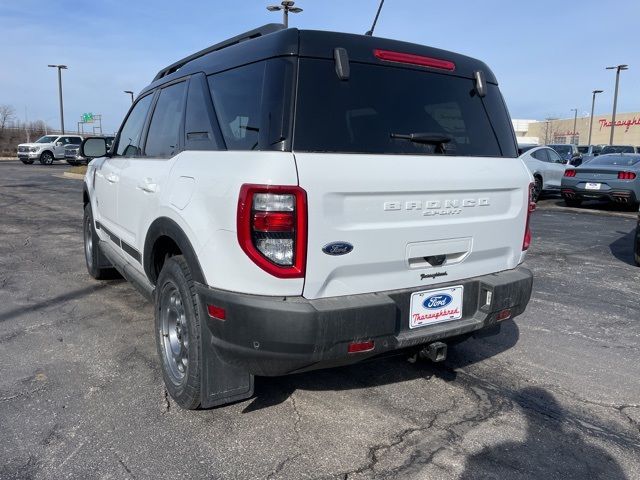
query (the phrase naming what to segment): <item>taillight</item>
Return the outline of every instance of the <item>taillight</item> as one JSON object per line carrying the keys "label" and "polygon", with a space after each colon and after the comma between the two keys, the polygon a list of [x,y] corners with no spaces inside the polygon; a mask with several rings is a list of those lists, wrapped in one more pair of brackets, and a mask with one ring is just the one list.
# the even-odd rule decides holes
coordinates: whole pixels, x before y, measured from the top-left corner
{"label": "taillight", "polygon": [[[532,238],[532,233],[530,227],[530,220],[532,212],[535,211],[536,205],[535,203],[531,201],[531,195],[528,202],[528,207],[526,220],[525,231],[522,248],[523,251],[527,250],[530,246]],[[534,184],[530,184],[529,192],[533,192],[532,191]]]}
{"label": "taillight", "polygon": [[576,175],[576,170],[572,169],[567,169],[566,171],[565,169],[564,176],[567,177],[575,177]]}
{"label": "taillight", "polygon": [[281,186],[244,184],[241,188],[238,201],[237,222],[238,240],[242,249],[256,265],[274,276],[281,278],[304,278],[306,259],[307,209],[306,204],[306,192],[298,186]]}
{"label": "taillight", "polygon": [[620,171],[622,172],[618,172],[618,179],[627,180],[632,180],[636,178],[636,174],[633,172],[628,172]]}
{"label": "taillight", "polygon": [[412,54],[391,51],[375,49],[373,54],[379,59],[392,62],[410,64],[440,69],[450,71],[455,71],[455,63],[445,60],[424,56]]}

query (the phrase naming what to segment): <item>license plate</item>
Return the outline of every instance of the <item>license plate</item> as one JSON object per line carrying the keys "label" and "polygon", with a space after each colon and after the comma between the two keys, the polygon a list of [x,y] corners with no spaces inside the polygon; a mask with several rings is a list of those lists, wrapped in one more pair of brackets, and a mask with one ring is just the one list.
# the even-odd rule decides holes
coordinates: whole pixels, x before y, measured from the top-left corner
{"label": "license plate", "polygon": [[447,287],[447,288],[416,292],[411,295],[409,325],[411,329],[421,327],[430,324],[460,319],[462,314],[463,286]]}
{"label": "license plate", "polygon": [[600,190],[601,186],[601,183],[595,183],[589,182],[585,184],[585,189],[590,190]]}

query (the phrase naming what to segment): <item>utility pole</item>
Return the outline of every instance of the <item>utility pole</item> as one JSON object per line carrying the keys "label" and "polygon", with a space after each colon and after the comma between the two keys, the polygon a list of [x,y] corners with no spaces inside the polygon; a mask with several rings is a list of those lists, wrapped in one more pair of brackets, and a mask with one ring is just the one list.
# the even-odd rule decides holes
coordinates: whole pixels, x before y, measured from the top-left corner
{"label": "utility pole", "polygon": [[591,93],[593,94],[592,99],[592,104],[590,120],[589,132],[588,141],[587,145],[591,146],[592,132],[594,110],[595,100],[596,94],[601,93],[604,91],[602,90],[595,90]]}
{"label": "utility pole", "polygon": [[613,108],[611,126],[610,137],[610,141],[609,145],[613,144],[616,111],[617,105],[617,101],[619,82],[620,71],[629,69],[627,64],[618,65],[610,67],[606,67],[606,69],[611,70],[616,69],[616,78],[615,87]]}
{"label": "utility pole", "polygon": [[571,109],[571,111],[574,111],[574,121],[572,135],[572,139],[571,143],[573,144],[577,144],[576,139],[577,116],[577,108],[573,108],[575,109]]}
{"label": "utility pole", "polygon": [[283,0],[280,5],[272,5],[265,7],[270,11],[278,11],[283,10],[283,23],[286,29],[288,27],[288,13],[299,13],[304,10],[298,7],[294,7],[295,2],[292,0]]}
{"label": "utility pole", "polygon": [[61,70],[68,69],[66,65],[48,65],[48,67],[53,68],[58,68],[58,82],[59,96],[60,116],[61,132],[64,136],[65,133],[64,124],[63,103],[62,82]]}

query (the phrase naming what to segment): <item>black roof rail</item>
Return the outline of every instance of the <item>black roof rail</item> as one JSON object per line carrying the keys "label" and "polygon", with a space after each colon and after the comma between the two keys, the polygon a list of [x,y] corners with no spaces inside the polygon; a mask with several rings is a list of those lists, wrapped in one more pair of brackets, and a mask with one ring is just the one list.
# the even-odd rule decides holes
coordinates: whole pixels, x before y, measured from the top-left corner
{"label": "black roof rail", "polygon": [[283,24],[270,23],[238,35],[206,48],[182,59],[170,65],[159,71],[153,80],[154,82],[176,71],[187,63],[212,52],[217,51],[242,42],[282,30],[286,28]]}

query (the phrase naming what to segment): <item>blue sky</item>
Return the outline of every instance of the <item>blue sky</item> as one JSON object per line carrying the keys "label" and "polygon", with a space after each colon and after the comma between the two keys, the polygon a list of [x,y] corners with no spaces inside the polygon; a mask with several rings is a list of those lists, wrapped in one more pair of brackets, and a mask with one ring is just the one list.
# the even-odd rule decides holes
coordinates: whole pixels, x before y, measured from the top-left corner
{"label": "blue sky", "polygon": [[[82,112],[102,113],[106,132],[116,130],[129,106],[129,99],[122,90],[139,91],[149,83],[158,70],[180,58],[228,37],[263,24],[280,20],[280,14],[266,11],[267,0],[220,1],[118,0],[0,0],[0,56],[3,66],[0,70],[0,104],[12,104],[22,121],[27,107],[29,120],[40,119],[55,127],[59,125],[56,72],[46,64],[68,64],[69,70],[63,72],[66,127],[75,128]],[[455,51],[481,59],[492,68],[497,77],[513,118],[573,117],[571,108],[578,108],[580,114],[589,114],[592,89],[603,89],[596,102],[596,113],[610,113],[612,104],[615,74],[603,67],[623,63],[630,64],[630,70],[621,73],[618,112],[640,111],[640,0],[598,1],[478,1],[386,0],[375,32],[376,36],[398,39]],[[297,0],[304,13],[291,16],[290,23],[294,27],[362,33],[369,28],[379,0]]]}

